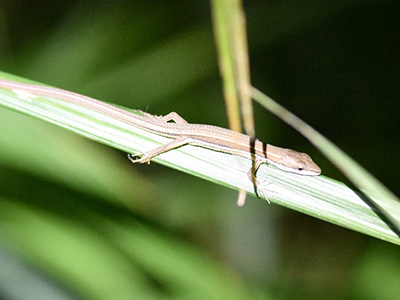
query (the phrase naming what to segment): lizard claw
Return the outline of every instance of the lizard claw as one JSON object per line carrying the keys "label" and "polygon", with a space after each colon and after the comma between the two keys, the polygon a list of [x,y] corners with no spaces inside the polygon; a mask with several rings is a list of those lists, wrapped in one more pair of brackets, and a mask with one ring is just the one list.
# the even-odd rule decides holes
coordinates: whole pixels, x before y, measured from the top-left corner
{"label": "lizard claw", "polygon": [[268,198],[266,194],[267,186],[271,184],[271,182],[256,180],[255,190],[256,194],[257,197],[260,198],[260,196],[263,196],[270,205],[271,203]]}
{"label": "lizard claw", "polygon": [[150,164],[150,161],[151,157],[150,157],[144,153],[138,153],[140,154],[131,155],[133,154],[128,154],[128,159],[133,163],[146,163]]}

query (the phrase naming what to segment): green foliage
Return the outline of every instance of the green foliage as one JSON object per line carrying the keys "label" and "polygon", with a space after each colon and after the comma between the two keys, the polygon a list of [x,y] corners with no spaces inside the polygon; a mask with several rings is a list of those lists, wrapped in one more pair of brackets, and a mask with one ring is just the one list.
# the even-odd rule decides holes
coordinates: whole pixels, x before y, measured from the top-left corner
{"label": "green foliage", "polygon": [[[139,166],[129,164],[125,155],[56,127],[5,109],[0,109],[0,212],[1,278],[10,278],[10,274],[25,274],[29,280],[20,281],[31,285],[26,289],[1,281],[0,296],[21,299],[54,295],[61,299],[77,297],[88,299],[171,298],[209,299],[296,298],[318,299],[328,296],[337,299],[381,296],[385,299],[395,299],[399,293],[397,277],[399,247],[251,198],[242,210],[235,207],[235,193],[226,188],[154,164]],[[190,122],[215,124],[226,127],[223,103],[208,2],[176,1],[131,2],[98,2],[96,6],[85,2],[51,3],[41,6],[25,1],[5,7],[0,60],[4,71],[111,102],[161,115],[175,110]],[[397,55],[393,42],[398,33],[396,25],[398,6],[396,1],[338,1],[334,2],[308,1],[247,1],[245,5],[248,23],[252,80],[257,87],[282,103],[333,140],[398,194],[397,172],[399,165],[392,153],[398,153],[398,135],[399,130],[397,98],[399,87],[396,70]],[[341,175],[320,155],[294,133],[258,109],[256,119],[257,134],[263,140],[309,153],[322,167],[324,175],[342,180]],[[271,168],[265,167],[260,173],[273,177],[272,191],[290,190],[303,212],[311,203],[303,202],[294,177],[283,177]],[[312,180],[311,190],[316,191],[326,178]],[[288,193],[277,192],[272,199],[288,199]],[[338,209],[347,202],[331,199]]]}

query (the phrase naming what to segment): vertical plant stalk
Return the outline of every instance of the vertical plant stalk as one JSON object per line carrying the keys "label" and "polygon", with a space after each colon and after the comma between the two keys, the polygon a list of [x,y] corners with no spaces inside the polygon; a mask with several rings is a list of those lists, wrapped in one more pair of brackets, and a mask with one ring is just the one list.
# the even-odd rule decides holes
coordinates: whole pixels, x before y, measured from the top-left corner
{"label": "vertical plant stalk", "polygon": [[[245,132],[250,136],[255,137],[254,121],[252,103],[249,91],[250,87],[250,71],[248,53],[246,25],[242,2],[241,0],[211,0],[215,38],[218,52],[220,72],[223,82],[223,87],[230,129],[240,132],[242,128],[240,120],[240,109],[242,114]],[[246,192],[240,189],[237,202],[239,206],[243,206],[246,198]]]}

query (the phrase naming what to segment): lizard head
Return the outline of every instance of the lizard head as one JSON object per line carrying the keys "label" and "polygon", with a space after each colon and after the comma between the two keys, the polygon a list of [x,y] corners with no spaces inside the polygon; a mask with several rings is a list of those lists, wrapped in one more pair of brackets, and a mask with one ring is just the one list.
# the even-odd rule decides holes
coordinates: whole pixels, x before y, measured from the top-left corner
{"label": "lizard head", "polygon": [[299,174],[301,175],[316,176],[321,174],[321,170],[319,166],[315,163],[313,161],[309,155],[305,153],[298,152],[294,150],[288,149],[283,149],[285,150],[284,154],[279,161],[268,161],[270,163],[278,168],[288,172]]}

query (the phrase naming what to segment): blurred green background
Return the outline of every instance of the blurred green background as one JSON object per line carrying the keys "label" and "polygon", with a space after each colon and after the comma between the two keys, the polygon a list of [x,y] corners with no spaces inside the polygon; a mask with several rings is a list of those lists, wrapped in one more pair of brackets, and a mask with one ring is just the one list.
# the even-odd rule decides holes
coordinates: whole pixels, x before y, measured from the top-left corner
{"label": "blurred green background", "polygon": [[[398,247],[250,197],[244,208],[236,208],[236,192],[153,163],[149,165],[130,165],[125,154],[43,122],[0,108],[0,299],[319,299],[398,299],[400,292],[400,251]],[[43,1],[5,0],[0,3],[0,70],[111,102],[161,115],[176,111],[191,123],[208,123],[227,127],[227,122],[215,49],[209,3],[205,1]],[[336,143],[376,176],[396,194],[400,194],[398,179],[400,141],[399,137],[400,45],[400,3],[396,1],[319,0],[297,1],[245,1],[252,77],[255,86],[294,112]],[[293,130],[256,106],[256,127],[258,136],[264,141],[309,153],[323,169],[323,174],[341,180],[345,179],[324,158]]]}

